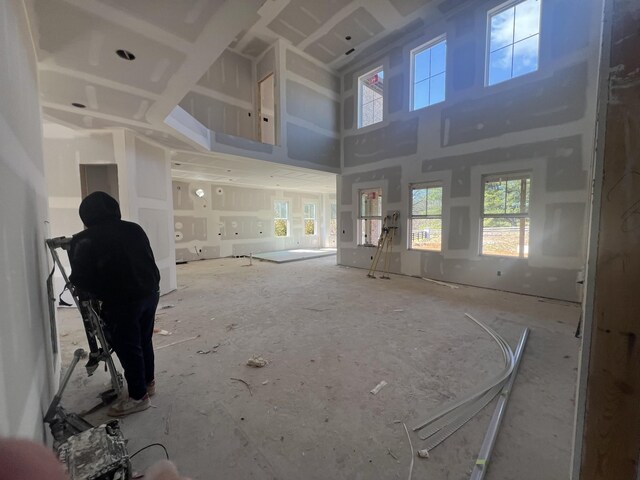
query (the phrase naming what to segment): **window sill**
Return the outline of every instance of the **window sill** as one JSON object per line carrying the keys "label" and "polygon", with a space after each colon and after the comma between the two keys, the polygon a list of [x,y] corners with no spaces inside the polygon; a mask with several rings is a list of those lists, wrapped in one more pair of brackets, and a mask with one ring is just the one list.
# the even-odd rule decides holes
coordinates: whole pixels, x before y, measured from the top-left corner
{"label": "window sill", "polygon": [[386,119],[384,119],[380,121],[369,125],[360,127],[356,127],[353,131],[354,134],[359,134],[368,132],[384,126],[385,126]]}
{"label": "window sill", "polygon": [[[496,83],[489,85],[485,78],[484,88],[492,93],[497,93],[508,90],[512,88],[524,85],[533,81],[539,80],[544,75],[539,65],[537,70]],[[487,73],[485,70],[485,76]]]}
{"label": "window sill", "polygon": [[432,104],[417,108],[413,108],[408,111],[411,113],[424,113],[427,111],[436,109],[433,107],[442,107],[447,101],[446,97],[444,100]]}
{"label": "window sill", "polygon": [[522,260],[524,261],[529,260],[529,257],[512,256],[504,255],[482,254],[479,254],[480,259],[481,258],[501,259],[518,260]]}

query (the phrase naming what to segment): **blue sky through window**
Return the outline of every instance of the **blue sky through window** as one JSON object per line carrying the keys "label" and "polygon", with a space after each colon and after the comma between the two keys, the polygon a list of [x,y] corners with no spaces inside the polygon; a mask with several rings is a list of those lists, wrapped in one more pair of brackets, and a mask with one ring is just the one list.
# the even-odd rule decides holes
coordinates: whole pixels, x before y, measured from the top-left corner
{"label": "blue sky through window", "polygon": [[490,16],[490,31],[488,69],[488,84],[492,85],[538,70],[540,26],[540,8],[541,0],[525,0],[500,11]]}
{"label": "blue sky through window", "polygon": [[446,66],[446,40],[444,39],[428,47],[415,53],[413,57],[414,68],[413,89],[413,98],[412,109],[415,110],[441,102],[445,100]]}

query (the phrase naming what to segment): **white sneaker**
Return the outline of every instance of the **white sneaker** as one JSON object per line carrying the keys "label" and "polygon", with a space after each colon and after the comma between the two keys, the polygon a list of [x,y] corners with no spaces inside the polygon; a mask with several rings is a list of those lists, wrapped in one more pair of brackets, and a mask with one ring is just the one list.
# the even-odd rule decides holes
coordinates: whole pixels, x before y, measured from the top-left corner
{"label": "white sneaker", "polygon": [[129,398],[119,400],[113,405],[109,409],[107,413],[109,416],[116,417],[121,417],[148,409],[150,405],[149,395],[145,395],[142,399],[136,400]]}

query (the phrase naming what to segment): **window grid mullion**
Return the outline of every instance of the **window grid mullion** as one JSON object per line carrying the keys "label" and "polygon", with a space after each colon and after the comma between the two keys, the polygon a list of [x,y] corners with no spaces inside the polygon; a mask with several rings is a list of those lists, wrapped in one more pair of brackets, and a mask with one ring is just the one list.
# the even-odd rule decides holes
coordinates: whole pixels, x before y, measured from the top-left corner
{"label": "window grid mullion", "polygon": [[513,8],[513,17],[512,34],[511,51],[512,49],[511,56],[511,78],[513,78],[513,66],[514,62],[513,59],[514,55],[515,37],[516,12],[516,10],[515,5],[511,8]]}

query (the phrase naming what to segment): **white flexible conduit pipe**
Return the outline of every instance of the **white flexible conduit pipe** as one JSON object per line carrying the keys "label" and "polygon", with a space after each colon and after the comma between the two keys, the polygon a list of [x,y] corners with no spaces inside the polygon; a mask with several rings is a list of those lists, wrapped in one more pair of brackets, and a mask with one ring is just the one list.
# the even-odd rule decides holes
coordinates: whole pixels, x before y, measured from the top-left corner
{"label": "white flexible conduit pipe", "polygon": [[[448,424],[460,416],[460,412],[453,412],[461,406],[468,406],[484,396],[487,392],[492,391],[503,384],[506,379],[510,376],[514,366],[514,356],[513,352],[505,340],[493,330],[468,314],[464,315],[474,322],[489,334],[496,342],[502,351],[505,364],[504,368],[496,377],[482,383],[478,388],[457,400],[440,408],[427,419],[417,424],[413,427],[413,431],[419,431],[441,418],[447,415],[447,422],[443,421],[442,423]],[[484,405],[490,402],[493,397],[497,394],[498,390],[490,397]],[[420,435],[421,438],[426,438],[430,435]]]}

